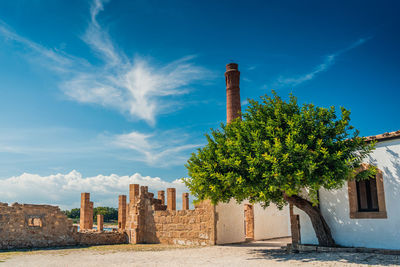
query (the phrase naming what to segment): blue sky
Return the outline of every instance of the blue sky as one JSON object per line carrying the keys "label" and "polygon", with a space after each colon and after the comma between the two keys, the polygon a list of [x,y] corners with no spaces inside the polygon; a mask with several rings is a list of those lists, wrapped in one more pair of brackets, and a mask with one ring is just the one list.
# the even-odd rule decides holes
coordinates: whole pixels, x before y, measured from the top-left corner
{"label": "blue sky", "polygon": [[[343,106],[352,110],[352,123],[366,136],[400,129],[398,110],[400,72],[399,1],[146,1],[16,0],[0,2],[0,177],[6,201],[16,201],[29,191],[30,183],[35,183],[38,190],[53,181],[55,186],[45,189],[56,192],[53,198],[40,200],[31,194],[24,201],[51,201],[67,205],[64,198],[57,198],[58,192],[82,180],[98,183],[108,180],[122,190],[127,183],[147,178],[157,189],[187,175],[184,165],[191,152],[206,141],[203,134],[225,121],[225,64],[234,61],[240,64],[242,99],[259,97],[275,89],[282,97],[293,91],[301,103],[310,102],[322,106]],[[74,187],[76,191],[90,189],[97,191],[90,182],[86,187]],[[118,179],[127,181],[118,185]]]}

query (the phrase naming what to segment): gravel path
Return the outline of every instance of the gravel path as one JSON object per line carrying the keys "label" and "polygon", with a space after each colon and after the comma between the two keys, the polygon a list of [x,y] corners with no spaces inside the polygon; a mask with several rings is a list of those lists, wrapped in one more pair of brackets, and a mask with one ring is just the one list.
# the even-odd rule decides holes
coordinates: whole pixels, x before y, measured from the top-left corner
{"label": "gravel path", "polygon": [[395,255],[339,253],[311,253],[289,254],[279,248],[288,240],[269,240],[237,245],[204,247],[196,248],[177,249],[158,251],[122,251],[114,250],[108,251],[84,250],[76,249],[70,250],[66,249],[43,251],[31,254],[25,253],[21,253],[14,255],[0,263],[0,267],[7,266],[112,266],[231,266],[239,266],[243,267],[250,266],[372,266],[400,266],[400,255]]}

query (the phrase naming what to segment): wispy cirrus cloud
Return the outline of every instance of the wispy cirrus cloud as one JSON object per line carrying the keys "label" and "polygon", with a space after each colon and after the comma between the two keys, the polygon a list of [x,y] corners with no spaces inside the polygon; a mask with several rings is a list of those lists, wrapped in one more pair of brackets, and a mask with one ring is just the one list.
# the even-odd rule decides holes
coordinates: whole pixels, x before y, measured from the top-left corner
{"label": "wispy cirrus cloud", "polygon": [[31,59],[30,56],[34,55],[34,59],[47,66],[52,70],[64,72],[70,68],[77,65],[85,66],[86,62],[84,59],[78,58],[67,54],[59,50],[55,49],[47,48],[20,35],[15,32],[4,22],[0,20],[0,36],[3,36],[5,40],[16,43],[20,45],[29,50],[28,56],[29,55],[28,59]]}
{"label": "wispy cirrus cloud", "polygon": [[170,107],[173,103],[168,101],[167,97],[181,95],[188,92],[187,88],[191,83],[205,78],[206,69],[193,63],[194,56],[187,56],[160,67],[155,67],[146,59],[139,57],[130,59],[121,51],[116,48],[107,32],[102,28],[97,19],[98,15],[104,10],[104,4],[109,1],[94,0],[90,10],[90,22],[84,35],[83,39],[103,61],[104,65],[89,72],[80,72],[71,79],[62,83],[61,88],[70,98],[83,103],[92,103],[116,109],[134,119],[142,119],[154,126],[157,114],[171,111]]}
{"label": "wispy cirrus cloud", "polygon": [[323,72],[327,71],[335,62],[338,57],[347,52],[363,44],[373,37],[369,37],[367,38],[362,38],[358,40],[349,46],[332,54],[325,56],[323,62],[315,67],[312,71],[304,74],[293,77],[279,77],[275,83],[275,84],[285,86],[296,86],[305,82],[314,79],[318,75]]}
{"label": "wispy cirrus cloud", "polygon": [[116,146],[125,149],[132,150],[139,153],[135,156],[131,157],[132,160],[145,162],[149,165],[157,166],[178,165],[184,164],[192,151],[196,148],[201,146],[201,144],[187,144],[188,137],[174,131],[168,131],[150,134],[144,134],[133,130],[131,133],[116,135],[112,137],[111,142]]}
{"label": "wispy cirrus cloud", "polygon": [[171,98],[188,93],[191,84],[207,78],[208,70],[194,63],[195,56],[190,55],[160,66],[154,64],[148,59],[138,56],[134,58],[129,58],[115,46],[108,32],[104,30],[98,20],[98,16],[104,9],[104,4],[109,1],[93,0],[90,10],[90,20],[82,40],[94,51],[96,56],[102,60],[102,65],[91,65],[87,59],[75,57],[55,49],[47,48],[21,36],[14,32],[4,23],[0,23],[0,35],[21,45],[37,55],[36,59],[51,69],[64,73],[60,80],[60,88],[70,99],[82,103],[96,104],[117,110],[132,119],[144,120],[151,125],[155,125],[157,115],[161,113],[167,113],[175,110],[170,108],[173,104]]}
{"label": "wispy cirrus cloud", "polygon": [[[54,167],[58,159],[69,160],[72,156],[75,160],[78,158],[84,159],[96,157],[99,161],[104,160],[120,160],[144,163],[149,166],[156,167],[182,166],[187,160],[190,155],[195,149],[201,145],[197,138],[195,140],[193,134],[189,135],[184,129],[168,130],[164,131],[158,130],[148,133],[144,133],[137,131],[133,131],[122,134],[111,134],[106,132],[100,133],[62,127],[63,128],[44,128],[36,129],[32,128],[20,129],[3,129],[0,133],[0,155],[5,153],[9,156],[1,162],[0,165],[7,166],[8,164],[23,165],[27,165],[42,161],[46,163],[46,171],[50,166]],[[0,169],[0,177],[2,176],[1,167]]]}
{"label": "wispy cirrus cloud", "polygon": [[[60,74],[59,86],[62,91],[69,99],[82,103],[99,105],[116,110],[134,120],[143,120],[154,127],[158,114],[176,111],[175,97],[188,93],[192,84],[209,77],[209,71],[194,63],[195,56],[190,55],[162,65],[155,64],[148,58],[137,56],[131,59],[115,45],[109,33],[102,28],[99,17],[108,1],[94,0],[91,4],[87,28],[84,32],[82,39],[100,60],[102,64],[92,64],[89,59],[76,57],[55,49],[48,48],[18,34],[4,23],[0,23],[0,35],[16,44],[23,47],[22,51],[28,51],[26,59],[39,63]],[[199,146],[194,143],[181,132],[155,130],[150,134],[136,131],[126,134],[117,135],[106,140],[101,138],[102,134],[90,139],[107,144],[106,148],[114,152],[116,156],[122,159],[143,162],[149,165],[162,167],[186,163],[190,151]],[[16,144],[3,150],[25,153],[44,152],[54,148],[37,147],[33,144]],[[87,150],[91,153],[93,147],[70,145],[64,149],[57,146],[57,150],[66,152]]]}
{"label": "wispy cirrus cloud", "polygon": [[104,10],[104,4],[110,1],[107,0],[94,0],[90,8],[90,22],[86,31],[82,39],[101,57],[102,57],[107,64],[113,66],[120,64],[122,64],[121,59],[122,55],[117,51],[112,42],[108,33],[102,29],[100,25],[97,20],[98,14]]}

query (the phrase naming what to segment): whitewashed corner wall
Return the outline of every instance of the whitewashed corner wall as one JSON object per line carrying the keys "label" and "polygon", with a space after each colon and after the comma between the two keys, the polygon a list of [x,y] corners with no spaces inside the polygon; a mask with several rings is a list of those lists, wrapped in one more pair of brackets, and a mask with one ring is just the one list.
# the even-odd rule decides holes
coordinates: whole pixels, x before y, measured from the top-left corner
{"label": "whitewashed corner wall", "polygon": [[244,242],[245,241],[244,220],[244,203],[237,204],[235,200],[231,199],[229,203],[220,203],[216,205],[216,214],[217,218],[216,233],[216,244],[224,244]]}
{"label": "whitewashed corner wall", "polygon": [[[217,218],[216,237],[216,244],[224,244],[244,242],[246,240],[245,236],[244,213],[244,204],[249,202],[238,204],[233,199],[228,203],[219,203],[216,207]],[[265,209],[258,204],[254,204],[254,239],[257,240],[290,236],[289,214],[289,210],[287,206],[280,210],[273,204]]]}
{"label": "whitewashed corner wall", "polygon": [[254,239],[257,240],[267,239],[281,237],[286,237],[290,236],[290,224],[289,209],[287,205],[280,211],[273,203],[268,207],[264,209],[261,205],[257,204],[254,207]]}
{"label": "whitewashed corner wall", "polygon": [[[349,202],[348,197],[347,184],[339,190],[332,191],[320,190],[320,203],[321,211],[331,229],[334,238],[337,244],[345,246],[392,249],[400,249],[400,140],[392,140],[378,143],[375,150],[365,162],[376,165],[383,173],[384,186],[387,215],[387,219],[350,219],[349,212]],[[300,215],[301,235],[301,243],[306,244],[318,244],[317,239],[308,216],[300,210],[294,209],[295,213]]]}

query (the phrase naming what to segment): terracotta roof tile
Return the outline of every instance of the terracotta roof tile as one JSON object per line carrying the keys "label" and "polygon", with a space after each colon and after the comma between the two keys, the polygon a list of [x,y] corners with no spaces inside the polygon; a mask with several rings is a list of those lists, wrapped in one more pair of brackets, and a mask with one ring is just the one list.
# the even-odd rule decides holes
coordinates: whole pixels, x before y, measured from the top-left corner
{"label": "terracotta roof tile", "polygon": [[366,137],[366,141],[372,141],[374,140],[379,142],[382,141],[391,139],[395,139],[400,138],[400,130],[392,132],[385,132],[385,133],[373,136]]}

